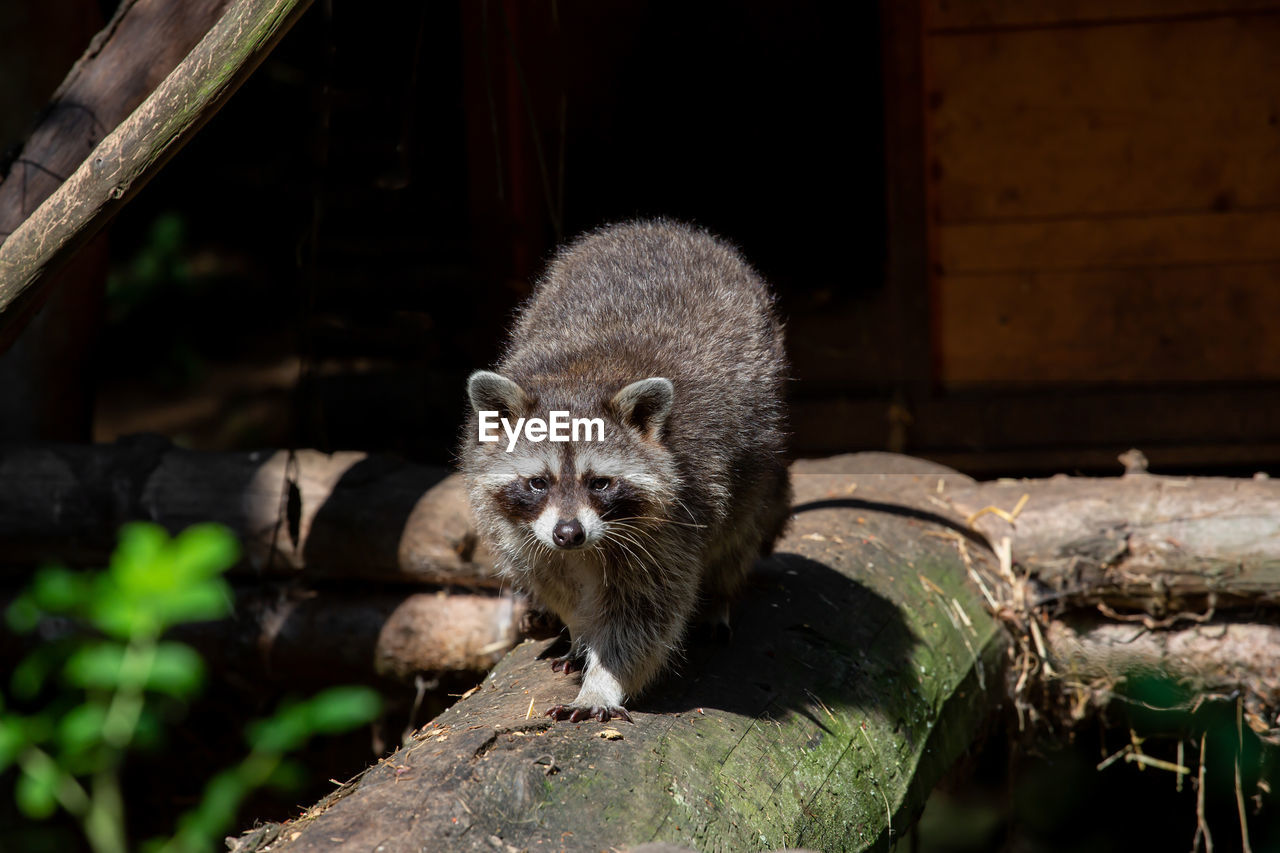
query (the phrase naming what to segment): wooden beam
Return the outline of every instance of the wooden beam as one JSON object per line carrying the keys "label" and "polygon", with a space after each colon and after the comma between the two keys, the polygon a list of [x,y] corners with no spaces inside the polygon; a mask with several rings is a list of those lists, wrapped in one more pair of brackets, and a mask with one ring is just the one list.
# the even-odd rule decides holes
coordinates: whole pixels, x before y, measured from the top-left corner
{"label": "wooden beam", "polygon": [[214,115],[256,68],[310,4],[310,0],[233,0],[211,30],[134,112],[100,142],[70,177],[0,244],[0,349],[6,348],[47,295],[42,291],[50,273],[77,251]]}
{"label": "wooden beam", "polygon": [[197,44],[220,17],[230,0],[122,0],[109,22],[95,36],[52,95],[0,185],[0,244],[77,169],[102,138],[127,118]]}

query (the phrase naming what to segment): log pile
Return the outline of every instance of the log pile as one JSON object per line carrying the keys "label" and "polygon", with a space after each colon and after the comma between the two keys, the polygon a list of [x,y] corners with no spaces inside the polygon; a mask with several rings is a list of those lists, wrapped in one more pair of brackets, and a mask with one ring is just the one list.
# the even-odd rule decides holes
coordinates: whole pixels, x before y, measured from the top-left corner
{"label": "log pile", "polygon": [[[355,845],[433,843],[444,849],[622,846],[656,838],[701,849],[806,845],[820,849],[864,849],[883,844],[911,823],[932,786],[973,741],[995,708],[1013,706],[1026,730],[1069,727],[1109,706],[1133,677],[1154,674],[1175,683],[1189,701],[1239,701],[1243,721],[1266,742],[1277,742],[1280,695],[1280,486],[1269,480],[1157,477],[1138,470],[1122,478],[979,482],[930,463],[884,453],[795,462],[796,515],[775,557],[761,561],[734,615],[735,637],[725,646],[694,638],[675,671],[632,707],[635,725],[552,724],[540,712],[576,692],[574,678],[552,672],[544,657],[555,641],[526,641],[504,658],[473,693],[415,734],[404,746],[298,819],[240,840],[241,849],[322,849],[340,837]],[[514,641],[520,605],[499,595],[470,525],[460,484],[445,472],[359,454],[201,454],[142,439],[101,448],[49,446],[0,450],[0,546],[12,571],[59,550],[80,562],[101,562],[115,526],[129,518],[150,518],[175,529],[210,517],[233,526],[247,546],[237,574],[244,616],[216,641],[225,656],[271,651],[273,670],[307,670],[319,658],[347,677],[374,672],[393,677],[484,668]]]}

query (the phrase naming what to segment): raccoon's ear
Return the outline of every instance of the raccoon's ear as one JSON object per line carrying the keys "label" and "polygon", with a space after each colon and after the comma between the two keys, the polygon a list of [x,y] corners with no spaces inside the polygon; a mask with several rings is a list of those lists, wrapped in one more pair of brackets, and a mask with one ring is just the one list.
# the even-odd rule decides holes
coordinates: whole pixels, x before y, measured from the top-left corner
{"label": "raccoon's ear", "polygon": [[524,410],[528,399],[525,393],[514,381],[492,371],[477,370],[469,378],[467,384],[468,395],[474,411],[498,411],[501,417],[515,415]]}
{"label": "raccoon's ear", "polygon": [[621,422],[635,428],[648,438],[657,440],[671,410],[674,398],[674,387],[670,380],[660,377],[653,377],[631,383],[619,391],[613,398],[611,403]]}

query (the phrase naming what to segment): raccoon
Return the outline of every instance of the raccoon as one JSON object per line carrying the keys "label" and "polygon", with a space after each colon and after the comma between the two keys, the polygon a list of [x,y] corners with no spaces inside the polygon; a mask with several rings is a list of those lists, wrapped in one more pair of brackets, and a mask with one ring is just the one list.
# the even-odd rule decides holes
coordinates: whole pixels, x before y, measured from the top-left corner
{"label": "raccoon", "polygon": [[[784,461],[786,359],[772,295],[766,285],[731,246],[694,227],[658,219],[615,225],[590,233],[559,251],[518,316],[497,372],[477,371],[467,381],[472,410],[460,452],[474,515],[503,575],[561,618],[571,634],[570,652],[552,663],[555,670],[582,670],[581,690],[571,705],[555,705],[545,713],[558,720],[631,718],[624,705],[651,683],[680,649],[689,622],[698,609],[727,624],[727,600],[740,585],[757,555],[769,553],[788,522],[791,490]],[[604,422],[594,441],[539,441],[527,433],[511,441],[481,442],[479,412],[497,412],[512,423],[558,411]]]}

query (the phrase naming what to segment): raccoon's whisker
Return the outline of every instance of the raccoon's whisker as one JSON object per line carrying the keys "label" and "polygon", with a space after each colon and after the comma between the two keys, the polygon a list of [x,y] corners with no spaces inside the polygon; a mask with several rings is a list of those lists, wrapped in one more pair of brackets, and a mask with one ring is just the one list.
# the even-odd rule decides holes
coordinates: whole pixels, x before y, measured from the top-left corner
{"label": "raccoon's whisker", "polygon": [[[627,530],[624,526],[620,525],[620,529],[612,530],[608,533],[613,533],[619,539],[625,539],[625,541],[644,551],[646,557],[654,562],[658,562],[648,548],[644,548],[644,543],[634,530]],[[651,538],[650,544],[654,543]]]}
{"label": "raccoon's whisker", "polygon": [[634,520],[642,520],[651,521],[663,524],[673,524],[687,527],[698,528],[705,528],[708,526],[704,524],[676,521],[672,519],[650,516],[633,516],[621,519],[611,519],[610,522],[622,522]]}
{"label": "raccoon's whisker", "polygon": [[630,523],[630,519],[616,519],[606,522],[606,527],[616,527],[640,534],[652,539],[656,539],[655,532],[651,529],[651,525],[643,525]]}
{"label": "raccoon's whisker", "polygon": [[620,552],[626,561],[629,568],[633,568],[638,565],[639,569],[646,575],[650,575],[644,560],[628,546],[628,542],[638,545],[635,541],[615,531],[610,541],[617,546]]}
{"label": "raccoon's whisker", "polygon": [[688,515],[691,520],[692,521],[696,520],[696,516],[684,501],[677,496],[673,496],[675,501]]}
{"label": "raccoon's whisker", "polygon": [[[637,539],[621,531],[612,531],[613,535],[620,546],[629,553],[634,554],[627,546],[627,544],[634,546],[644,553],[652,564],[658,569],[659,563],[650,551]],[[641,559],[638,554],[635,554],[636,560],[638,562],[641,569],[647,575],[649,574],[648,567],[645,560]]]}
{"label": "raccoon's whisker", "polygon": [[[619,530],[626,531],[633,539],[637,545],[647,541],[651,545],[661,550],[660,543],[654,532],[637,525],[625,524],[616,524],[615,530]],[[655,564],[659,562],[646,548],[646,553]]]}
{"label": "raccoon's whisker", "polygon": [[533,562],[533,560],[539,553],[547,550],[545,546],[532,530],[524,530],[520,541],[517,545],[517,552],[521,558],[529,562]]}
{"label": "raccoon's whisker", "polygon": [[618,536],[611,536],[608,541],[613,546],[613,550],[619,554],[627,563],[629,568],[634,568],[633,558],[635,557],[634,552]]}
{"label": "raccoon's whisker", "polygon": [[626,569],[634,571],[634,561],[631,554],[621,547],[614,552],[617,557],[620,557]]}
{"label": "raccoon's whisker", "polygon": [[590,551],[600,565],[604,588],[608,588],[609,583],[607,567],[607,563],[600,549],[591,547]]}

